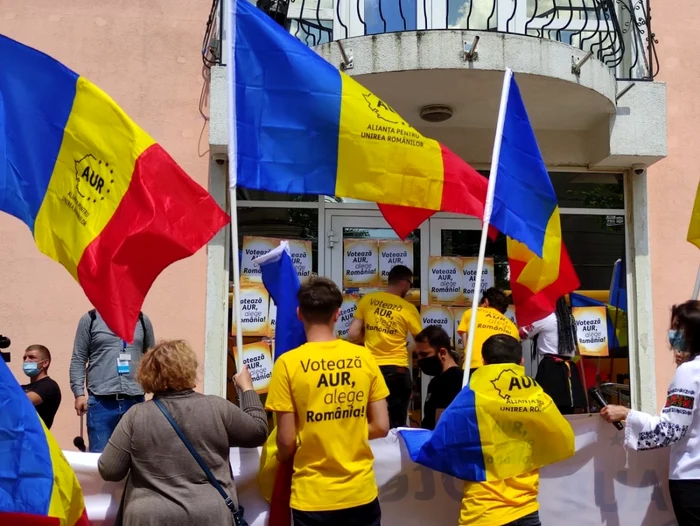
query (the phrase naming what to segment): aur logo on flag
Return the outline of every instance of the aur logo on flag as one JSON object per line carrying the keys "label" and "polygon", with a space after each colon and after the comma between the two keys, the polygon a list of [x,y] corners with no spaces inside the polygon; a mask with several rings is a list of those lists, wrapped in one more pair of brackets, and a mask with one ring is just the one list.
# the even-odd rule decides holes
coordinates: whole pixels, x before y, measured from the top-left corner
{"label": "aur logo on flag", "polygon": [[104,200],[105,196],[109,194],[111,185],[114,183],[113,174],[113,167],[110,167],[108,163],[96,158],[93,154],[87,154],[80,159],[75,161],[76,183],[76,192],[79,196],[95,202],[99,199]]}
{"label": "aur logo on flag", "polygon": [[368,91],[362,95],[371,111],[381,120],[393,124],[398,124],[400,121],[402,126],[406,125],[395,110],[371,92]]}

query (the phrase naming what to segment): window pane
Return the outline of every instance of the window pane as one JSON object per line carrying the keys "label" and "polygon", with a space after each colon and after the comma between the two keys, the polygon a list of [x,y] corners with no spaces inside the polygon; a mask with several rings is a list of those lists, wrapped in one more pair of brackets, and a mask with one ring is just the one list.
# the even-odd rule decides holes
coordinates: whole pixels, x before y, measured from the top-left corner
{"label": "window pane", "polygon": [[416,30],[417,11],[416,0],[400,0],[396,1],[378,0],[365,0],[364,6],[364,10],[366,29],[366,34],[378,34],[388,32],[407,31]]}

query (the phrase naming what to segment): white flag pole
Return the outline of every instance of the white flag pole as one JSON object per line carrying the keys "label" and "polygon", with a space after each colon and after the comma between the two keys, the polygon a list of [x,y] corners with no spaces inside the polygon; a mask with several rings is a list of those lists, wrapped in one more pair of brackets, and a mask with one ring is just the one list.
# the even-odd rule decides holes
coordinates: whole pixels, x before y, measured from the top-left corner
{"label": "white flag pole", "polygon": [[693,291],[692,300],[697,300],[700,293],[700,266],[699,266],[697,271],[695,283]]}
{"label": "white flag pole", "polygon": [[227,74],[228,130],[228,174],[230,193],[231,234],[231,247],[233,263],[234,296],[233,301],[233,312],[236,331],[236,371],[241,372],[243,365],[243,342],[241,320],[241,309],[240,300],[241,296],[240,277],[239,242],[236,188],[237,183],[236,130],[235,122],[234,77],[235,73],[233,48],[235,43],[234,21],[236,6],[236,1],[224,2],[224,5],[229,5],[229,9],[224,11],[224,15],[227,19],[225,24],[230,50],[228,54]]}
{"label": "white flag pole", "polygon": [[469,378],[470,366],[473,353],[474,340],[476,325],[477,309],[481,294],[481,281],[490,221],[492,210],[500,153],[502,137],[511,80],[513,73],[511,69],[506,68],[497,123],[492,157],[491,170],[489,174],[487,193],[485,203],[483,221],[476,275],[477,275],[471,309],[471,316],[465,358],[465,370],[463,378],[463,387],[467,385]]}

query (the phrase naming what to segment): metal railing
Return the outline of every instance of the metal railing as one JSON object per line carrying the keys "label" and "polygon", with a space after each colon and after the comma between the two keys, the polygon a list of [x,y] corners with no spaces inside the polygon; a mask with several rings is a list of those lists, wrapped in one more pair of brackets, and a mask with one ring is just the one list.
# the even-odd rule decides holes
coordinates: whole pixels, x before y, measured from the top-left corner
{"label": "metal railing", "polygon": [[364,35],[409,31],[434,30],[471,30],[515,34],[559,41],[588,52],[612,69],[619,80],[652,80],[658,72],[659,64],[655,46],[658,42],[651,30],[650,0],[291,0],[288,13],[288,24],[290,32],[309,46]]}

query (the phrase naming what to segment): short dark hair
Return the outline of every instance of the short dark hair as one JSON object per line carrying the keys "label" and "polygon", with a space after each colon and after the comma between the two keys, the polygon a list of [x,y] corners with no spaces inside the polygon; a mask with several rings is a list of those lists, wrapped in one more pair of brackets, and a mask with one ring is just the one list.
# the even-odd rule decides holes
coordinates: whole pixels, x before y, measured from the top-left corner
{"label": "short dark hair", "polygon": [[38,351],[44,360],[51,360],[51,354],[49,350],[46,346],[39,344],[29,345],[25,351]]}
{"label": "short dark hair", "polygon": [[495,287],[491,287],[484,292],[481,302],[483,303],[485,299],[489,301],[489,306],[497,310],[503,314],[507,311],[508,305],[508,298],[504,292],[499,289]]}
{"label": "short dark hair", "polygon": [[342,293],[333,281],[327,278],[319,277],[312,277],[305,283],[301,285],[297,295],[301,315],[306,322],[312,324],[328,324],[337,310],[341,308],[343,300]]}
{"label": "short dark hair", "polygon": [[693,357],[700,355],[700,301],[694,300],[690,300],[681,304],[672,306],[672,320],[677,319],[679,329],[683,330],[685,345],[685,350]]}
{"label": "short dark hair", "polygon": [[388,284],[392,285],[396,284],[401,281],[407,281],[411,282],[413,278],[413,272],[407,267],[403,265],[396,265],[389,271],[388,278]]}
{"label": "short dark hair", "polygon": [[483,343],[482,350],[482,357],[485,364],[507,364],[511,363],[520,365],[522,360],[522,347],[520,342],[515,338],[509,335],[500,334],[491,336]]}
{"label": "short dark hair", "polygon": [[453,349],[451,345],[451,339],[447,332],[440,326],[435,325],[431,325],[426,327],[415,337],[415,341],[419,343],[426,343],[433,349],[437,351],[442,348],[446,349],[456,363],[460,365],[461,359],[460,354]]}

